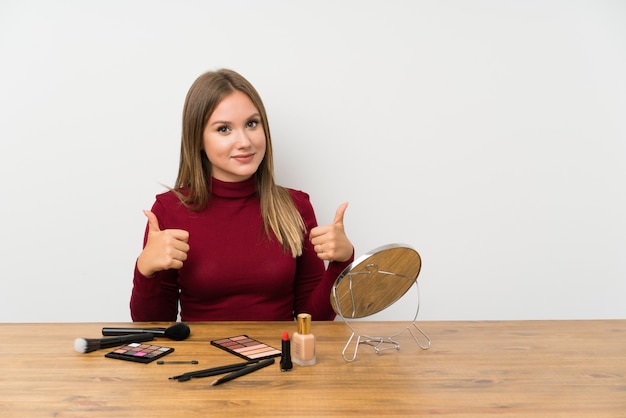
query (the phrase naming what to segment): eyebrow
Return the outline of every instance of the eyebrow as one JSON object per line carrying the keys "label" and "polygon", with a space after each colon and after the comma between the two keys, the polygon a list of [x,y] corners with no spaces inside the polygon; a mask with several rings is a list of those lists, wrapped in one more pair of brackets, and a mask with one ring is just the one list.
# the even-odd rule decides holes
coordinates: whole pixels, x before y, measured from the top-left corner
{"label": "eyebrow", "polygon": [[[217,120],[210,124],[210,126],[212,126],[220,124],[229,124],[233,123],[229,121]],[[255,113],[246,118],[246,121],[250,121],[252,119],[256,118],[260,119],[261,117],[259,113]]]}

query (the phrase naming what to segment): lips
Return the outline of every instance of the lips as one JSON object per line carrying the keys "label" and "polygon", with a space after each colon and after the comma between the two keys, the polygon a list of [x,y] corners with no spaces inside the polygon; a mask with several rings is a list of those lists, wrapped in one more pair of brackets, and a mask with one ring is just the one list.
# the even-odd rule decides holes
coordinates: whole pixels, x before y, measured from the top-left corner
{"label": "lips", "polygon": [[236,155],[232,157],[235,160],[243,163],[251,161],[254,157],[255,154],[244,154],[240,155]]}

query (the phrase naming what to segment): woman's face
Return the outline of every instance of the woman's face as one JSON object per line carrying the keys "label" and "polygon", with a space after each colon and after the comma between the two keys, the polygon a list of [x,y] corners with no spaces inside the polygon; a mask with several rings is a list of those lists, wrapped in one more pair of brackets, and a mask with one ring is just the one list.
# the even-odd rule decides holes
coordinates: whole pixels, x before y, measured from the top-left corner
{"label": "woman's face", "polygon": [[218,180],[229,182],[239,182],[247,179],[254,175],[265,156],[266,146],[266,140],[259,112],[247,95],[239,91],[235,92],[223,98],[216,107],[204,129],[203,136],[203,146],[211,165],[211,175]]}

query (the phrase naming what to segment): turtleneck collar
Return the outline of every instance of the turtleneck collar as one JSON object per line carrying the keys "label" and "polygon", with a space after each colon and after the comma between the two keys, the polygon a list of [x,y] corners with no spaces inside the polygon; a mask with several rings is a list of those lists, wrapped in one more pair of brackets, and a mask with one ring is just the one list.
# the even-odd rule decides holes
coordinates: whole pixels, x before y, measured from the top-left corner
{"label": "turtleneck collar", "polygon": [[240,182],[226,182],[212,178],[212,194],[217,197],[235,199],[248,197],[256,194],[256,180],[254,175],[248,179]]}

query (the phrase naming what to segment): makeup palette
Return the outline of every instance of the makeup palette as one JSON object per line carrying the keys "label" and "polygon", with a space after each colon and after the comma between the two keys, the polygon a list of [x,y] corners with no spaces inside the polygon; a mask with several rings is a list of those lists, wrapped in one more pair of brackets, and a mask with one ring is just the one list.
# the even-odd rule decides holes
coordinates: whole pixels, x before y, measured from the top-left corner
{"label": "makeup palette", "polygon": [[212,340],[211,344],[230,353],[245,359],[248,360],[258,360],[281,356],[281,351],[246,335],[237,336],[216,340]]}
{"label": "makeup palette", "polygon": [[138,343],[131,343],[118,348],[115,350],[106,354],[104,357],[143,363],[149,363],[174,351],[174,348],[165,347],[148,344]]}

